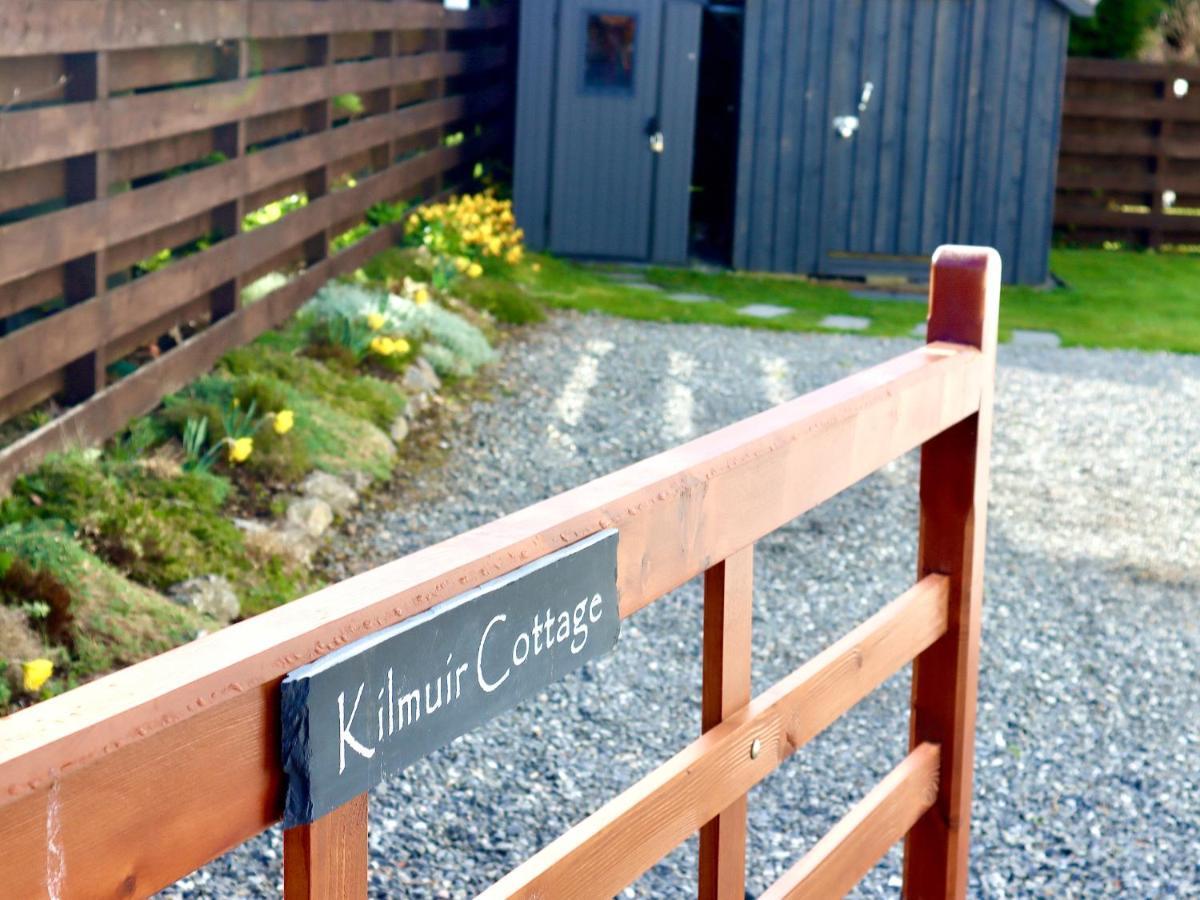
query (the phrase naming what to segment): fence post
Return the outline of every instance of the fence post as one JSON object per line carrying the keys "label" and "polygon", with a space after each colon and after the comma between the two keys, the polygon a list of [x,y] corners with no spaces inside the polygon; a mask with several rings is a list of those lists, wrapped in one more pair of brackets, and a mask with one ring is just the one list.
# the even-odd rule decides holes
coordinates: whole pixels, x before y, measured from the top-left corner
{"label": "fence post", "polygon": [[[751,698],[751,641],[753,566],[753,548],[752,544],[707,570],[704,577],[702,732],[707,732],[748,703]],[[747,801],[744,795],[700,829],[698,896],[701,900],[744,900]]]}
{"label": "fence post", "polygon": [[363,793],[312,823],[284,830],[284,900],[324,900],[328,898],[347,900],[366,897],[368,881],[368,794]]}
{"label": "fence post", "polygon": [[[104,51],[64,54],[64,99],[70,102],[92,101],[98,104],[104,103],[109,93],[108,54]],[[100,202],[109,195],[109,153],[103,146],[89,153],[67,159],[64,165],[66,198],[69,205]],[[105,325],[94,337],[94,349],[65,367],[63,397],[68,404],[81,403],[104,388],[106,373],[107,310],[102,314]],[[107,249],[102,247],[63,265],[63,298],[68,307],[95,298],[98,303],[104,303],[107,277]],[[102,118],[104,130],[109,127],[106,111]]]}
{"label": "fence post", "polygon": [[911,830],[906,840],[904,864],[905,897],[921,898],[964,898],[966,894],[985,532],[993,385],[1000,293],[1000,259],[993,249],[944,245],[935,252],[931,273],[928,342],[947,341],[979,347],[987,360],[979,411],[924,444],[921,452],[918,578],[936,572],[950,577],[948,632],[913,661],[911,748],[928,741],[942,746],[937,799]]}

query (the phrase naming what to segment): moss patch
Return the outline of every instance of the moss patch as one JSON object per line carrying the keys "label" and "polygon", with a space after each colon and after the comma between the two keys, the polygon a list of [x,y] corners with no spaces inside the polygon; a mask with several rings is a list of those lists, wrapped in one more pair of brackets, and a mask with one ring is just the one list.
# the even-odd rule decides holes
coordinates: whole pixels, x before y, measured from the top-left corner
{"label": "moss patch", "polygon": [[277,591],[288,599],[312,585],[306,573],[289,570],[282,559],[267,560],[265,567],[248,566],[244,539],[225,511],[231,488],[228,478],[204,471],[167,473],[137,461],[121,462],[78,451],[48,459],[35,473],[22,477],[14,484],[12,495],[0,508],[0,519],[6,523],[63,522],[86,550],[107,561],[131,579],[160,591],[198,574],[219,574],[228,578],[244,601]]}
{"label": "moss patch", "polygon": [[[9,702],[33,700],[21,690],[18,667],[31,651],[28,638],[35,637],[41,652],[55,663],[55,675],[38,693],[39,698],[52,695],[111,670],[144,659],[194,638],[200,630],[213,627],[213,622],[124,577],[83,548],[62,524],[41,521],[7,525],[0,530],[0,548],[46,582],[63,586],[69,594],[69,616],[64,629],[54,634],[37,608],[40,598],[14,593],[10,570],[0,582],[0,623],[0,657],[8,662],[6,685],[10,693]],[[24,629],[19,631],[17,615],[25,617]],[[7,711],[0,702],[0,714]]]}

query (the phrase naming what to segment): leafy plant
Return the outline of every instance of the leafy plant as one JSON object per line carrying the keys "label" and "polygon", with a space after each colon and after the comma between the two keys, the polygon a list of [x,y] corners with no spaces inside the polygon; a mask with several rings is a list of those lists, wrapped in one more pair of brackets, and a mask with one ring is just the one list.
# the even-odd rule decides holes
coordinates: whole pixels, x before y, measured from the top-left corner
{"label": "leafy plant", "polygon": [[1135,58],[1151,30],[1167,7],[1167,0],[1101,0],[1091,18],[1072,18],[1068,54],[1075,56],[1106,58]]}
{"label": "leafy plant", "polygon": [[289,213],[307,205],[308,199],[307,194],[303,192],[297,192],[265,205],[244,215],[242,226],[243,231],[250,231],[274,223]]}
{"label": "leafy plant", "polygon": [[333,106],[338,110],[347,113],[352,116],[362,115],[365,110],[364,103],[360,95],[356,93],[345,93],[333,97]]}
{"label": "leafy plant", "polygon": [[208,418],[193,416],[186,420],[183,431],[182,441],[186,457],[183,470],[207,472],[215,461],[222,445],[217,442],[206,449],[208,429]]}

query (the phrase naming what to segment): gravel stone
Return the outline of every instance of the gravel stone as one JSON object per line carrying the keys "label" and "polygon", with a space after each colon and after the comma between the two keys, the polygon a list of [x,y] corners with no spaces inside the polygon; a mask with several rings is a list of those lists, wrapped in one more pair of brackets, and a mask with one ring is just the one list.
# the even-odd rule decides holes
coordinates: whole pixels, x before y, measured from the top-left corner
{"label": "gravel stone", "polygon": [[[997,388],[969,894],[987,897],[1200,896],[1200,357],[1003,345]],[[423,547],[660,451],[675,441],[663,424],[666,404],[685,387],[692,399],[670,413],[689,416],[697,435],[767,408],[781,392],[802,393],[917,346],[914,340],[654,324],[580,315],[560,315],[504,344],[493,400],[468,403],[459,426],[447,429],[448,459],[394,509],[359,519],[355,535],[333,538],[357,571]],[[699,733],[701,594],[696,580],[625,621],[618,650],[382,784],[371,796],[371,896],[468,897],[681,749]],[[917,536],[916,454],[910,454],[756,544],[753,681],[758,694],[912,584]],[[758,895],[905,755],[910,681],[905,672],[781,765],[749,798],[748,890]],[[275,896],[281,883],[280,833],[274,828],[167,890],[168,897]],[[694,897],[694,838],[635,882],[627,897]],[[900,882],[898,847],[856,889],[854,897],[896,897]]]}

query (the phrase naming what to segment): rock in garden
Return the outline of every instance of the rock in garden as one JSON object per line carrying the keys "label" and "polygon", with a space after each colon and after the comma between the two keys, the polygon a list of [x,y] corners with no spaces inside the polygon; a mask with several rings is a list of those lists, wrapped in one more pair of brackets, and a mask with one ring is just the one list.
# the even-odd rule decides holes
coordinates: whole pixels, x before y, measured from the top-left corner
{"label": "rock in garden", "polygon": [[332,523],[334,515],[332,507],[325,501],[312,496],[294,500],[288,505],[285,518],[288,523],[300,529],[313,538],[319,537],[329,528]]}
{"label": "rock in garden", "polygon": [[397,417],[390,427],[389,434],[394,443],[399,444],[403,442],[408,435],[410,428],[407,418],[402,415]]}
{"label": "rock in garden", "polygon": [[308,475],[300,485],[300,490],[305,496],[322,500],[328,504],[336,514],[343,515],[359,503],[359,497],[357,491],[341,478],[326,472],[314,471]]}
{"label": "rock in garden", "polygon": [[429,393],[423,392],[409,395],[404,414],[407,419],[412,422],[432,405]]}
{"label": "rock in garden", "polygon": [[360,470],[353,470],[343,475],[352,488],[361,495],[365,491],[370,488],[374,481],[373,477],[370,473]]}
{"label": "rock in garden", "polygon": [[176,603],[187,606],[222,623],[228,624],[240,615],[240,606],[237,596],[228,580],[221,575],[205,575],[189,579],[172,586],[168,591],[168,596]]}
{"label": "rock in garden", "polygon": [[413,393],[420,393],[424,392],[433,393],[438,391],[441,387],[441,382],[431,364],[424,357],[418,357],[405,372],[403,383],[404,388]]}
{"label": "rock in garden", "polygon": [[235,519],[235,525],[243,532],[245,547],[260,557],[278,557],[307,568],[316,549],[316,540],[300,527],[289,523],[279,529],[255,520]]}

